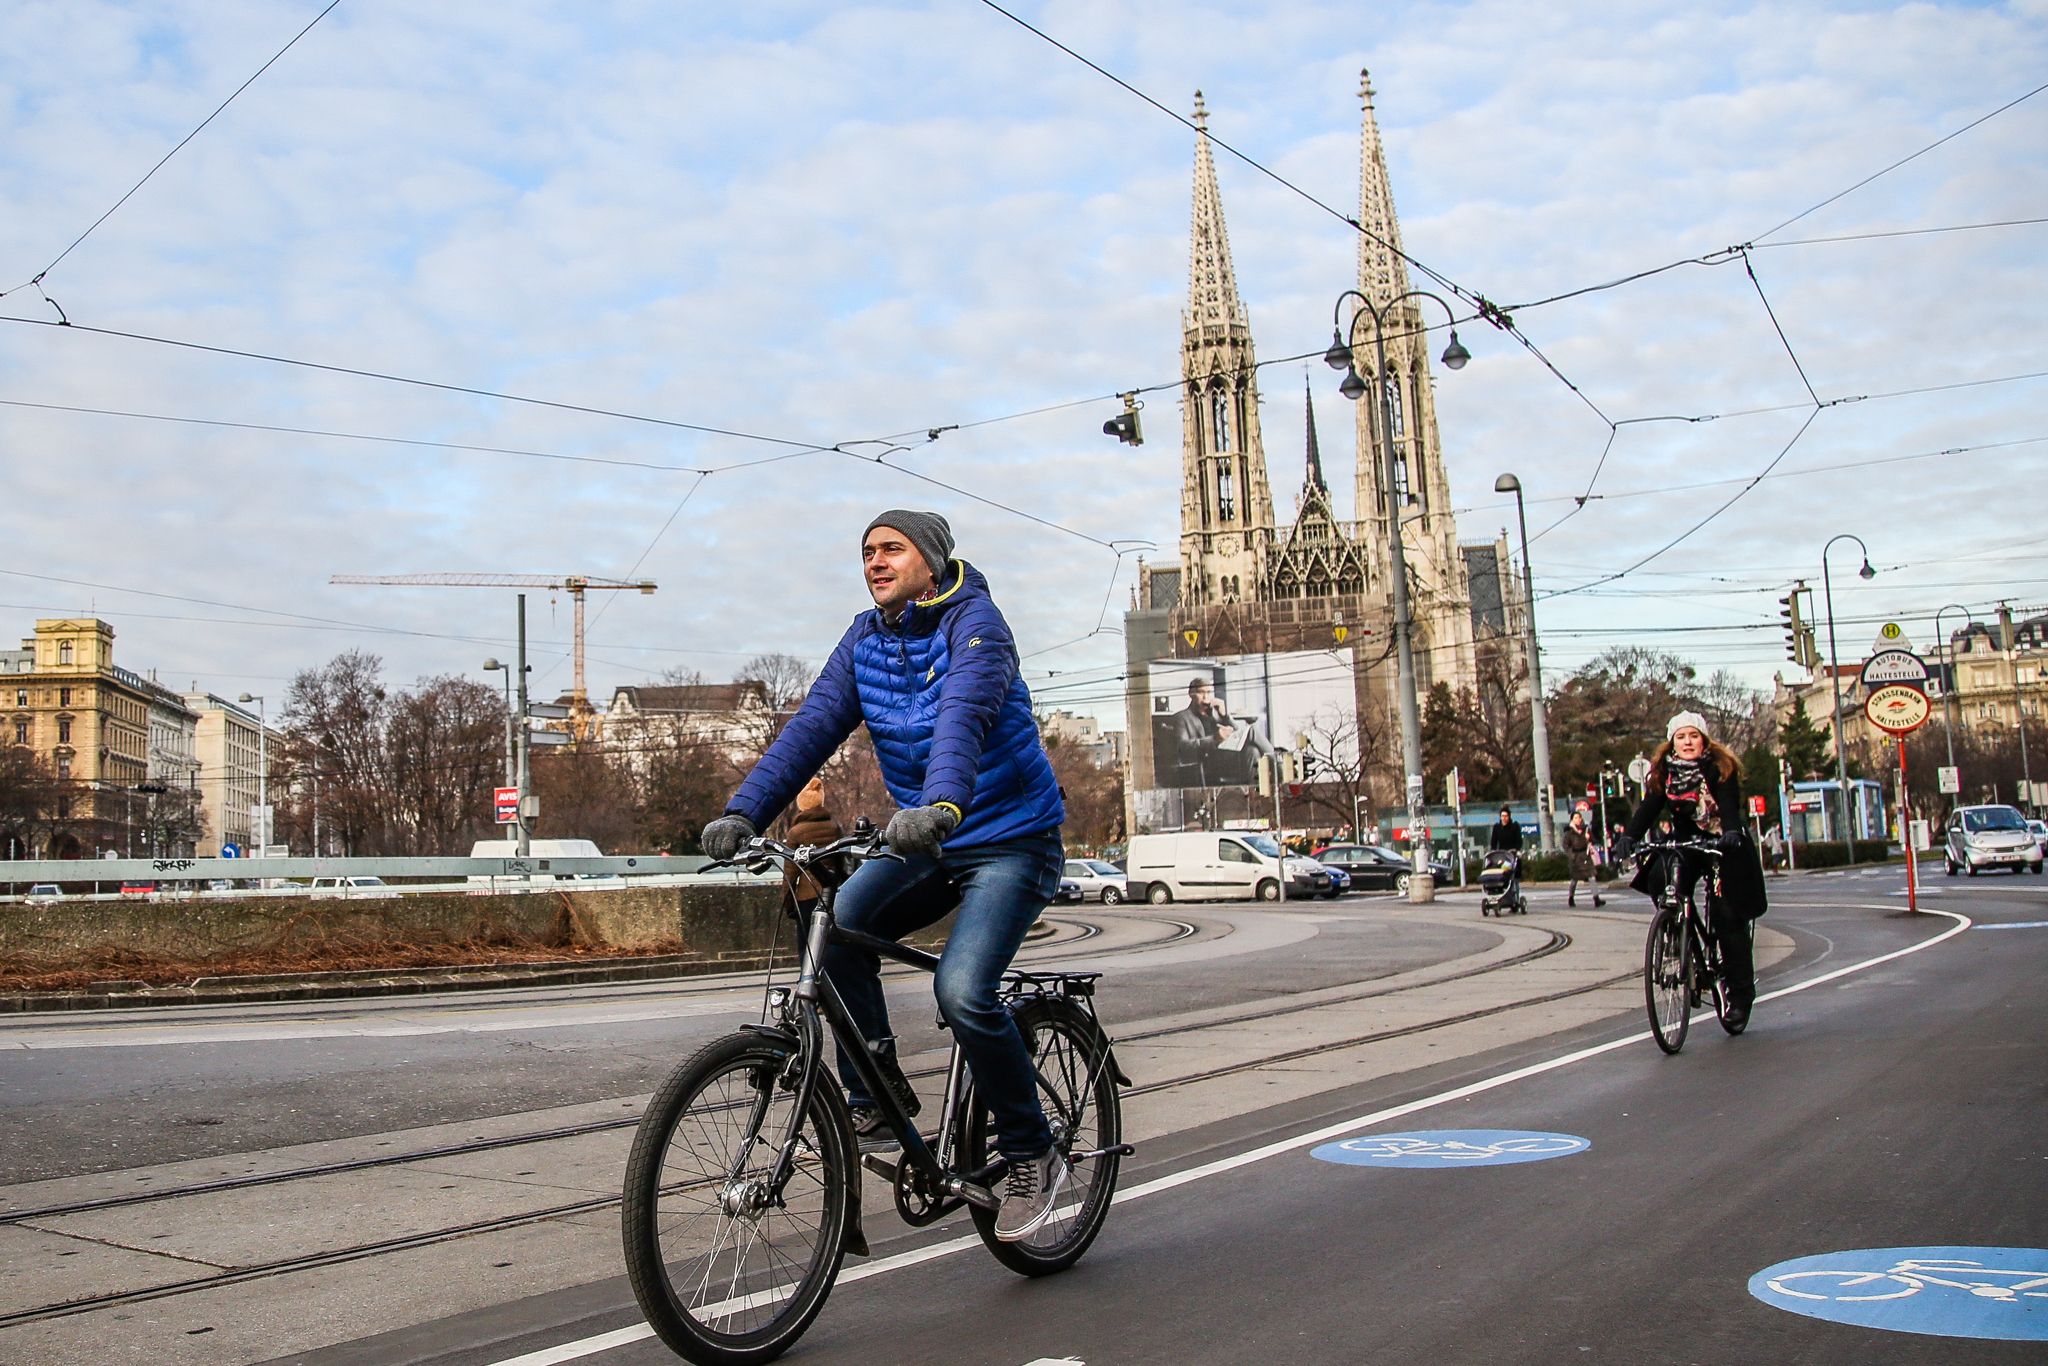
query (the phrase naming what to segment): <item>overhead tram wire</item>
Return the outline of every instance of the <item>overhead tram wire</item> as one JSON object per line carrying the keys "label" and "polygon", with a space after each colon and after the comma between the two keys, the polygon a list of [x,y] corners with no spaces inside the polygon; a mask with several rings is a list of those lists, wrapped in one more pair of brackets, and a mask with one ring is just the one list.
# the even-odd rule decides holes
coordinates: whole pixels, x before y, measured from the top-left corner
{"label": "overhead tram wire", "polygon": [[807,453],[831,450],[830,445],[643,414],[492,390],[484,388],[155,335],[72,322],[58,323],[43,319],[0,315],[0,322],[50,328],[255,361],[553,410],[788,447]]}
{"label": "overhead tram wire", "polygon": [[1781,222],[1753,239],[1751,245],[1759,245],[1783,229],[1855,192],[1880,178],[2028,100],[2048,89],[2048,83],[2044,83],[1906,156]]}
{"label": "overhead tram wire", "polygon": [[1395,254],[1429,279],[1474,307],[1492,308],[1483,298],[1372,232],[1356,218],[1338,210],[1215,135],[1086,56],[992,0],[981,0],[981,3],[1188,129],[1316,208],[1342,222],[1378,246]]}
{"label": "overhead tram wire", "polygon": [[[332,0],[314,18],[266,61],[203,120],[173,147],[115,202],[31,279],[17,289],[33,285],[41,292],[41,284],[62,261],[133,196],[173,157],[188,144],[273,65],[340,4],[342,0]],[[0,289],[0,297],[15,291]]]}

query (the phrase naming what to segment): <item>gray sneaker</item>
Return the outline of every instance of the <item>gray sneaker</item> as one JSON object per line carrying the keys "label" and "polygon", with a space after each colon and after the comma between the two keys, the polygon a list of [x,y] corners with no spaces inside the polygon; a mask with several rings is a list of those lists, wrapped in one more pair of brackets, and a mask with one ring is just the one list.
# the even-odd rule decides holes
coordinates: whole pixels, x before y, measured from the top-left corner
{"label": "gray sneaker", "polygon": [[1007,1173],[1003,1195],[996,1219],[995,1235],[999,1240],[1009,1242],[1021,1241],[1038,1231],[1053,1214],[1056,1202],[1071,1178],[1071,1169],[1057,1149],[1050,1149],[1039,1157],[1011,1163]]}

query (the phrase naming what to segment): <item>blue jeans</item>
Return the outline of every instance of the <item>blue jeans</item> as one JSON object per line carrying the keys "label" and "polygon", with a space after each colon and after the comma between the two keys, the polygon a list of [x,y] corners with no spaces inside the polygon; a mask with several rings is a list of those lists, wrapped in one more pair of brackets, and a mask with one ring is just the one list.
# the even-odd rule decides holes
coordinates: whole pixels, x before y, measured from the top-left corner
{"label": "blue jeans", "polygon": [[[1052,1136],[1038,1098],[1033,1060],[1014,1020],[998,998],[998,986],[1031,925],[1056,892],[1064,854],[1058,832],[944,852],[939,862],[919,857],[868,862],[838,891],[834,917],[841,926],[895,942],[958,911],[934,981],[938,1007],[965,1056],[982,1101],[994,1115],[999,1153],[1014,1161],[1039,1156],[1051,1146]],[[827,950],[825,969],[860,1033],[877,1053],[894,1053],[877,953],[850,945],[833,943]],[[873,1099],[842,1053],[837,1066],[852,1105],[871,1104]]]}

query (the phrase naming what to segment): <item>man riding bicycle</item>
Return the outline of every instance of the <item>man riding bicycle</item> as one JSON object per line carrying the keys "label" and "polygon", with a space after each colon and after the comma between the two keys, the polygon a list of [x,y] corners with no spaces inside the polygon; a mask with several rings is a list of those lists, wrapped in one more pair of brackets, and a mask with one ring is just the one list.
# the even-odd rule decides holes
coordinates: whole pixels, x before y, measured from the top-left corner
{"label": "man riding bicycle", "polygon": [[[1070,1175],[1039,1102],[1031,1054],[996,992],[1027,931],[1056,892],[1063,861],[1063,800],[1042,744],[1012,636],[981,574],[953,555],[951,527],[938,513],[897,509],[877,515],[863,534],[863,571],[875,608],[854,618],[795,715],[701,837],[706,854],[727,859],[779,814],[859,724],[867,724],[887,788],[900,807],[884,830],[888,846],[905,859],[867,862],[838,892],[834,915],[841,926],[895,941],[959,909],[935,978],[935,995],[992,1116],[1008,1172],[995,1234],[1008,1242],[1028,1238],[1050,1215]],[[826,971],[908,1113],[920,1108],[898,1065],[875,953],[836,944],[827,952]],[[857,1073],[843,1056],[839,1063],[858,1137],[866,1147],[889,1133]]]}
{"label": "man riding bicycle", "polygon": [[[1766,913],[1767,901],[1761,866],[1744,823],[1738,760],[1730,750],[1710,738],[1705,717],[1685,710],[1667,722],[1667,741],[1653,755],[1642,798],[1616,851],[1625,856],[1629,847],[1662,822],[1669,822],[1671,841],[1717,841],[1723,853],[1718,871],[1702,869],[1702,858],[1682,854],[1679,896],[1688,895],[1703,871],[1709,872],[1708,918],[1718,945],[1730,1000],[1727,1022],[1733,1033],[1745,1027],[1755,994],[1750,922]],[[1648,859],[1630,886],[1653,897],[1664,891],[1665,877]]]}

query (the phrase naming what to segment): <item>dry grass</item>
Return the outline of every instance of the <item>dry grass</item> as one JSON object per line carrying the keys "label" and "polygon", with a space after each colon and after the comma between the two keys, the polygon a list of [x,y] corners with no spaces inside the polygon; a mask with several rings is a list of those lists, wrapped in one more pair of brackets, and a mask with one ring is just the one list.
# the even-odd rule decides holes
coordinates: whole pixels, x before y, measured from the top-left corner
{"label": "dry grass", "polygon": [[507,937],[487,937],[455,942],[361,942],[342,939],[289,949],[259,950],[199,960],[112,949],[62,964],[36,959],[0,955],[0,993],[35,993],[82,990],[109,980],[154,985],[186,985],[197,979],[289,974],[555,962],[586,962],[679,953],[684,948],[679,940],[621,950]]}

